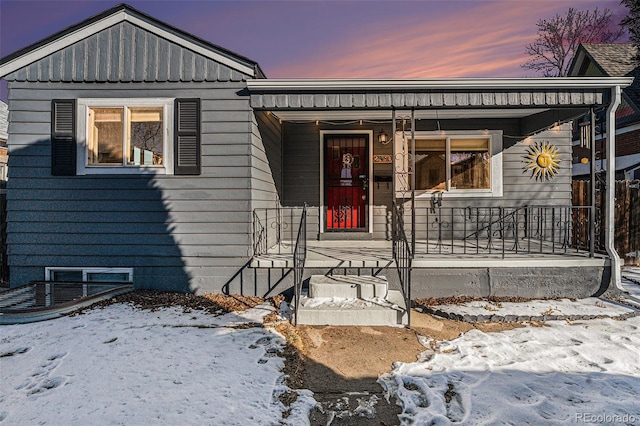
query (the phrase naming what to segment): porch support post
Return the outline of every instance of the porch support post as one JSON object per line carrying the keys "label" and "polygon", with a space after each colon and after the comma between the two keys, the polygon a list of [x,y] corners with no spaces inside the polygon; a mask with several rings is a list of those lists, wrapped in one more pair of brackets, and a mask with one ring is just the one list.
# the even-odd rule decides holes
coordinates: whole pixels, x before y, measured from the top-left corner
{"label": "porch support post", "polygon": [[596,167],[595,163],[596,141],[596,119],[594,109],[591,107],[590,114],[590,133],[591,131],[590,140],[590,202],[589,237],[589,247],[590,257],[594,258],[595,246],[595,225],[596,203]]}
{"label": "porch support post", "polygon": [[396,230],[396,202],[397,204],[396,195],[397,164],[396,152],[397,154],[396,141],[396,113],[395,108],[392,108],[392,151],[393,155],[392,168],[392,226],[393,255],[395,259],[396,255],[396,246],[395,242],[397,237],[395,234]]}
{"label": "porch support post", "polygon": [[412,254],[416,255],[415,254],[416,230],[415,221],[416,223],[415,200],[416,177],[415,158],[415,110],[413,107],[411,110],[411,160],[410,164],[411,184],[411,246]]}
{"label": "porch support post", "polygon": [[610,258],[611,266],[611,275],[610,288],[615,288],[619,290],[624,291],[621,285],[620,258],[614,246],[615,222],[615,165],[616,161],[615,156],[615,116],[616,110],[621,101],[621,90],[620,86],[611,87],[611,95],[610,104],[607,110],[606,135],[606,157],[607,161],[606,172],[606,211],[605,215],[606,225],[606,249]]}

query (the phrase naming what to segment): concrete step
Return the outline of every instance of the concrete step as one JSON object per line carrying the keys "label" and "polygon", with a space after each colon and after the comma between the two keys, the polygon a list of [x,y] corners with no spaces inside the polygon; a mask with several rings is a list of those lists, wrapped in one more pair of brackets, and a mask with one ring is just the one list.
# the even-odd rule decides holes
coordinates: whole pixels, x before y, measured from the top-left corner
{"label": "concrete step", "polygon": [[[388,290],[385,298],[368,298],[310,297],[302,295],[298,309],[295,313],[298,324],[317,325],[362,326],[399,326],[406,325],[407,319],[406,305],[400,290]],[[295,299],[291,305],[295,310]]]}
{"label": "concrete step", "polygon": [[323,275],[312,275],[309,280],[309,298],[384,298],[387,296],[388,284],[386,277],[346,275],[327,276]]}

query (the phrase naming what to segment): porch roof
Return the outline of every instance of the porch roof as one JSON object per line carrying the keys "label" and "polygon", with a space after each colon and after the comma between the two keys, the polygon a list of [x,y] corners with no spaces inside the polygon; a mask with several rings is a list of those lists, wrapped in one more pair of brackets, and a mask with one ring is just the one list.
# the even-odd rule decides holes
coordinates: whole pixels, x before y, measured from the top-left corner
{"label": "porch roof", "polygon": [[471,79],[268,79],[247,81],[252,107],[257,109],[301,111],[392,109],[485,109],[528,109],[561,108],[589,107],[608,104],[609,91],[616,86],[623,88],[631,84],[634,79],[624,77],[564,78],[493,78]]}

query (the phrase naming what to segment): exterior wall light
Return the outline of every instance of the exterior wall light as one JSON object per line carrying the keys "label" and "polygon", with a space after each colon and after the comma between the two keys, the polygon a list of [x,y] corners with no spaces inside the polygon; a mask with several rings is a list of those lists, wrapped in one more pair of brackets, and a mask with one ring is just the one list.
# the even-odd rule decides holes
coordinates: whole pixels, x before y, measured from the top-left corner
{"label": "exterior wall light", "polygon": [[389,143],[390,141],[389,137],[384,131],[384,129],[381,129],[378,135],[378,142],[383,145],[385,145]]}

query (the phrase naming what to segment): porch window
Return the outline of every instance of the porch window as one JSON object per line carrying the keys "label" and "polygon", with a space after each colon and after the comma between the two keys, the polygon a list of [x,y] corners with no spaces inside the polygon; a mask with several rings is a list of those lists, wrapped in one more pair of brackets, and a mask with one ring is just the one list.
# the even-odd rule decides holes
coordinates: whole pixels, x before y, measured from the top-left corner
{"label": "porch window", "polygon": [[489,138],[470,139],[450,139],[451,148],[450,156],[451,178],[450,189],[490,189],[490,169]]}
{"label": "porch window", "polygon": [[[439,132],[416,132],[415,149],[415,190],[421,193],[429,193],[435,191],[442,191],[452,195],[469,196],[484,194],[501,195],[502,187],[500,180],[501,172],[501,149],[500,132],[480,131],[476,132],[450,132],[446,134]],[[411,190],[411,139],[398,134],[396,138],[396,183],[399,192],[405,193]]]}

